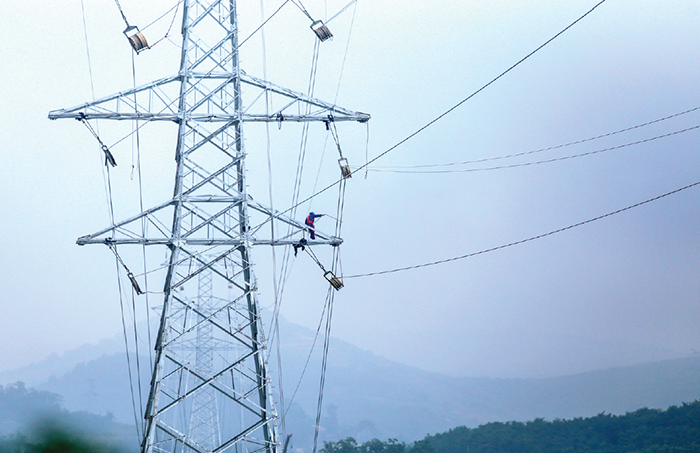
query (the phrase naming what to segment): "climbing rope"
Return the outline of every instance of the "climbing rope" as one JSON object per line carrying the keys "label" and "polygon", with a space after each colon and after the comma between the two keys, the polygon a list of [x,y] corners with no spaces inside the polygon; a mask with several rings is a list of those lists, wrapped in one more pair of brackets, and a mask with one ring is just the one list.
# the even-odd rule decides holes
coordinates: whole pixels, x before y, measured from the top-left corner
{"label": "climbing rope", "polygon": [[355,8],[354,8],[347,39],[342,63],[341,66],[338,83],[334,100],[334,106],[337,102],[345,66],[347,59],[349,48],[351,35],[354,27],[354,23],[356,14],[357,6],[356,4],[357,0],[353,0],[347,5],[343,9],[330,19],[326,22],[329,22],[346,10],[351,4],[355,3]]}
{"label": "climbing rope", "polygon": [[[282,419],[285,419],[304,377],[324,320],[326,321],[322,365],[319,387],[319,391],[314,436],[313,453],[317,451],[325,385],[333,306],[335,292],[332,290],[342,288],[342,281],[336,278],[334,274],[340,266],[340,254],[339,247],[333,247],[332,273],[332,280],[328,279],[330,284],[328,288],[326,299],[320,321],[310,350],[295,389],[286,408],[282,414]],[[339,237],[342,226],[342,216],[345,198],[345,179],[343,179],[340,186],[336,216],[336,236]],[[310,247],[306,246],[302,248],[321,269],[326,277],[328,272]],[[333,123],[333,130],[332,134],[342,160],[343,157],[336,128],[334,123],[330,117],[326,124],[327,130],[331,130],[329,123]],[[316,57],[318,49],[318,41],[316,41],[315,52]],[[293,204],[297,203],[298,195],[293,200]],[[312,69],[312,77],[315,77],[315,69]],[[316,181],[317,183],[320,172],[320,166]],[[310,83],[310,93],[314,85]],[[339,79],[336,100],[340,85]],[[296,212],[296,208],[292,210],[293,216]],[[324,143],[324,155],[326,147]]]}
{"label": "climbing rope", "polygon": [[[279,290],[279,284],[277,276],[277,262],[276,247],[272,247],[271,251],[272,255],[273,275],[272,274],[274,303],[273,316],[271,330],[269,335],[270,343],[274,343],[277,357],[278,384],[280,403],[284,408],[284,395],[283,376],[280,333],[279,330],[279,314],[281,306],[281,294]],[[270,208],[270,226],[271,242],[275,243],[274,200],[273,200],[271,143],[270,132],[270,125],[268,121],[265,123],[266,141],[266,150],[268,173],[268,189]],[[267,69],[266,44],[264,24],[266,23],[264,12],[264,1],[260,0],[260,14],[262,23],[260,30],[262,49],[261,55],[263,68],[263,79],[267,80]],[[268,89],[265,89],[265,113],[268,117],[271,109],[271,101]],[[282,436],[286,435],[286,426],[285,419],[283,416],[280,421],[280,429]],[[272,348],[269,349],[271,354]]]}
{"label": "climbing rope", "polygon": [[[302,130],[294,182],[292,190],[292,197],[291,201],[292,205],[297,205],[301,191],[301,184],[308,141],[309,123],[304,123]],[[291,251],[289,247],[286,247],[283,254],[282,263],[280,272],[278,289],[281,294],[291,273],[292,268]],[[319,48],[318,41],[315,40],[308,86],[307,93],[311,98],[314,92],[318,61]],[[287,231],[287,235],[293,235],[296,228],[290,225]],[[295,207],[289,215],[292,217],[296,216],[297,210]],[[306,105],[306,114],[310,112],[311,105]]]}

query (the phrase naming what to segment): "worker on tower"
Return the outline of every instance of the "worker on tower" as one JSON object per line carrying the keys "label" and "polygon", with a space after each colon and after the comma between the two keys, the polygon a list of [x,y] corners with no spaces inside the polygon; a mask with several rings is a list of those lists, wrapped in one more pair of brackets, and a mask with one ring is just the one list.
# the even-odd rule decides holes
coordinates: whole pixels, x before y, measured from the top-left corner
{"label": "worker on tower", "polygon": [[294,254],[295,258],[297,256],[299,247],[302,251],[305,251],[305,247],[309,244],[305,238],[301,238],[299,242],[294,244],[293,243]]}
{"label": "worker on tower", "polygon": [[315,226],[314,224],[315,220],[323,216],[325,214],[315,214],[314,212],[310,212],[305,221],[305,224],[309,227],[308,229],[310,236],[311,240],[315,239]]}

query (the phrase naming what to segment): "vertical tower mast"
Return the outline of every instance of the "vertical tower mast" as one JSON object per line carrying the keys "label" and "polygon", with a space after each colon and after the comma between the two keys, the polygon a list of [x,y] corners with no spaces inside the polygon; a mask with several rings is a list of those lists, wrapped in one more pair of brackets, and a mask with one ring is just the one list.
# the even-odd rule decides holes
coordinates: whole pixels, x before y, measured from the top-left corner
{"label": "vertical tower mast", "polygon": [[[264,353],[265,343],[256,293],[257,287],[249,255],[253,245],[289,245],[298,242],[306,228],[303,224],[255,202],[247,193],[242,124],[248,122],[296,121],[368,121],[368,114],[353,112],[242,73],[238,56],[238,29],[235,0],[183,0],[181,69],[176,75],[71,108],[49,112],[49,118],[139,120],[141,125],[156,121],[171,121],[178,125],[174,192],[171,199],[93,234],[79,238],[77,244],[106,244],[116,252],[123,244],[164,245],[170,250],[167,271],[163,278],[163,305],[155,346],[156,354],[145,418],[142,452],[276,452],[275,414]],[[242,93],[244,85],[254,99],[265,98],[255,94],[267,89],[269,95],[283,98],[281,110],[270,113],[254,103],[243,108]],[[264,238],[262,225],[269,221],[287,224],[293,232],[281,239]],[[316,231],[316,239],[307,243],[340,246],[341,239]],[[206,298],[186,292],[196,276],[206,288]],[[202,341],[212,343],[204,349]]]}

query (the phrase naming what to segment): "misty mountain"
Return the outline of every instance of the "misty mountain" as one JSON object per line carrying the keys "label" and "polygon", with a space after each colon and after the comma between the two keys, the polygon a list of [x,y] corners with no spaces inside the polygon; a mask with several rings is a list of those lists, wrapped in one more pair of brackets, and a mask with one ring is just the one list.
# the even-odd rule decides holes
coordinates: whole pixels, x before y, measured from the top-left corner
{"label": "misty mountain", "polygon": [[[585,417],[602,413],[623,414],[643,407],[662,408],[700,398],[700,360],[698,356],[553,378],[529,379],[456,378],[420,370],[385,359],[332,337],[325,386],[320,440],[335,440],[350,436],[362,441],[373,438],[386,439],[392,437],[411,441],[461,425],[474,427],[487,422],[500,421]],[[75,364],[77,358],[98,354],[101,348],[108,352],[119,343],[115,340],[48,358],[45,362],[4,374],[29,382],[37,382],[36,388],[63,395],[65,409],[106,415],[111,413],[116,421],[131,424],[140,423],[150,380],[151,364],[148,355],[109,353]],[[281,323],[281,333],[283,382],[280,387],[276,356],[270,358],[270,368],[278,401],[281,387],[287,408],[286,431],[294,434],[293,447],[307,447],[312,444],[320,377],[322,338],[317,339],[313,353],[309,354],[316,332],[288,323]]]}
{"label": "misty mountain", "polygon": [[[700,398],[700,357],[692,356],[685,358],[553,378],[529,379],[455,378],[421,370],[387,360],[332,337],[327,372],[320,440],[335,440],[350,436],[362,441],[376,437],[382,439],[394,437],[407,441],[417,440],[430,433],[442,432],[460,425],[475,427],[486,422],[585,417],[602,413],[623,414],[643,407],[662,408]],[[72,411],[82,410],[101,414],[112,413],[117,421],[131,424],[140,419],[147,392],[150,379],[149,356],[129,356],[134,385],[130,387],[129,370],[125,353],[103,355],[76,365],[67,373],[55,375],[39,384],[37,388],[57,393],[65,397],[65,408]],[[293,447],[307,447],[312,442],[319,386],[322,340],[320,336],[309,360],[306,372],[302,374],[316,332],[284,322],[281,326],[283,377],[282,388],[287,406],[292,403],[285,420],[287,432],[293,433]],[[274,356],[270,359],[272,380],[279,396],[279,374]],[[42,363],[26,369],[28,382],[37,379],[37,375],[28,372],[42,369]],[[132,403],[132,391],[136,402]]]}
{"label": "misty mountain", "polygon": [[77,365],[100,357],[104,355],[112,354],[124,351],[124,340],[120,337],[100,340],[97,344],[85,344],[75,349],[66,352],[62,354],[52,354],[40,362],[31,364],[17,369],[0,372],[0,384],[6,384],[21,381],[30,387],[45,381],[53,376],[61,376],[69,372]]}

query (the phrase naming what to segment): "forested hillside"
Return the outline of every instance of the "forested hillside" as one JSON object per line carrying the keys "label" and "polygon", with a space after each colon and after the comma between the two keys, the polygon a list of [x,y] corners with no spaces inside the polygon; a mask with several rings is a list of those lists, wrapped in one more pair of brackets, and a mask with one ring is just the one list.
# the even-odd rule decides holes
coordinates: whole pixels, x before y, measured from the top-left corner
{"label": "forested hillside", "polygon": [[563,452],[590,453],[679,453],[700,452],[700,400],[692,403],[679,406],[672,406],[665,410],[649,409],[645,408],[619,416],[602,413],[594,417],[547,421],[541,419],[525,422],[488,423],[475,428],[459,427],[445,433],[428,436],[423,440],[437,453],[503,453],[518,452],[559,453]]}
{"label": "forested hillside", "polygon": [[[457,427],[441,434],[429,435],[410,445],[392,438],[385,442],[375,439],[360,444],[352,437],[333,442],[324,442],[322,453],[563,453],[700,453],[700,400],[663,410],[643,408],[623,415],[599,414],[593,417],[546,421],[540,418],[525,422],[510,421],[486,423],[475,428]],[[0,386],[0,452],[25,452],[62,451],[46,449],[56,442],[100,443],[98,451],[115,452],[137,451],[136,437],[132,427],[115,423],[110,415],[100,416],[82,412],[69,412],[61,407],[61,396],[48,392],[28,389],[21,382],[12,385]]]}
{"label": "forested hillside", "polygon": [[334,442],[324,442],[323,453],[536,453],[700,453],[700,400],[692,403],[670,407],[666,410],[644,409],[618,416],[602,413],[594,417],[547,421],[539,419],[527,422],[495,422],[482,425],[476,428],[458,427],[441,434],[429,435],[410,446],[393,438],[385,442],[375,439],[358,445],[353,437]]}

